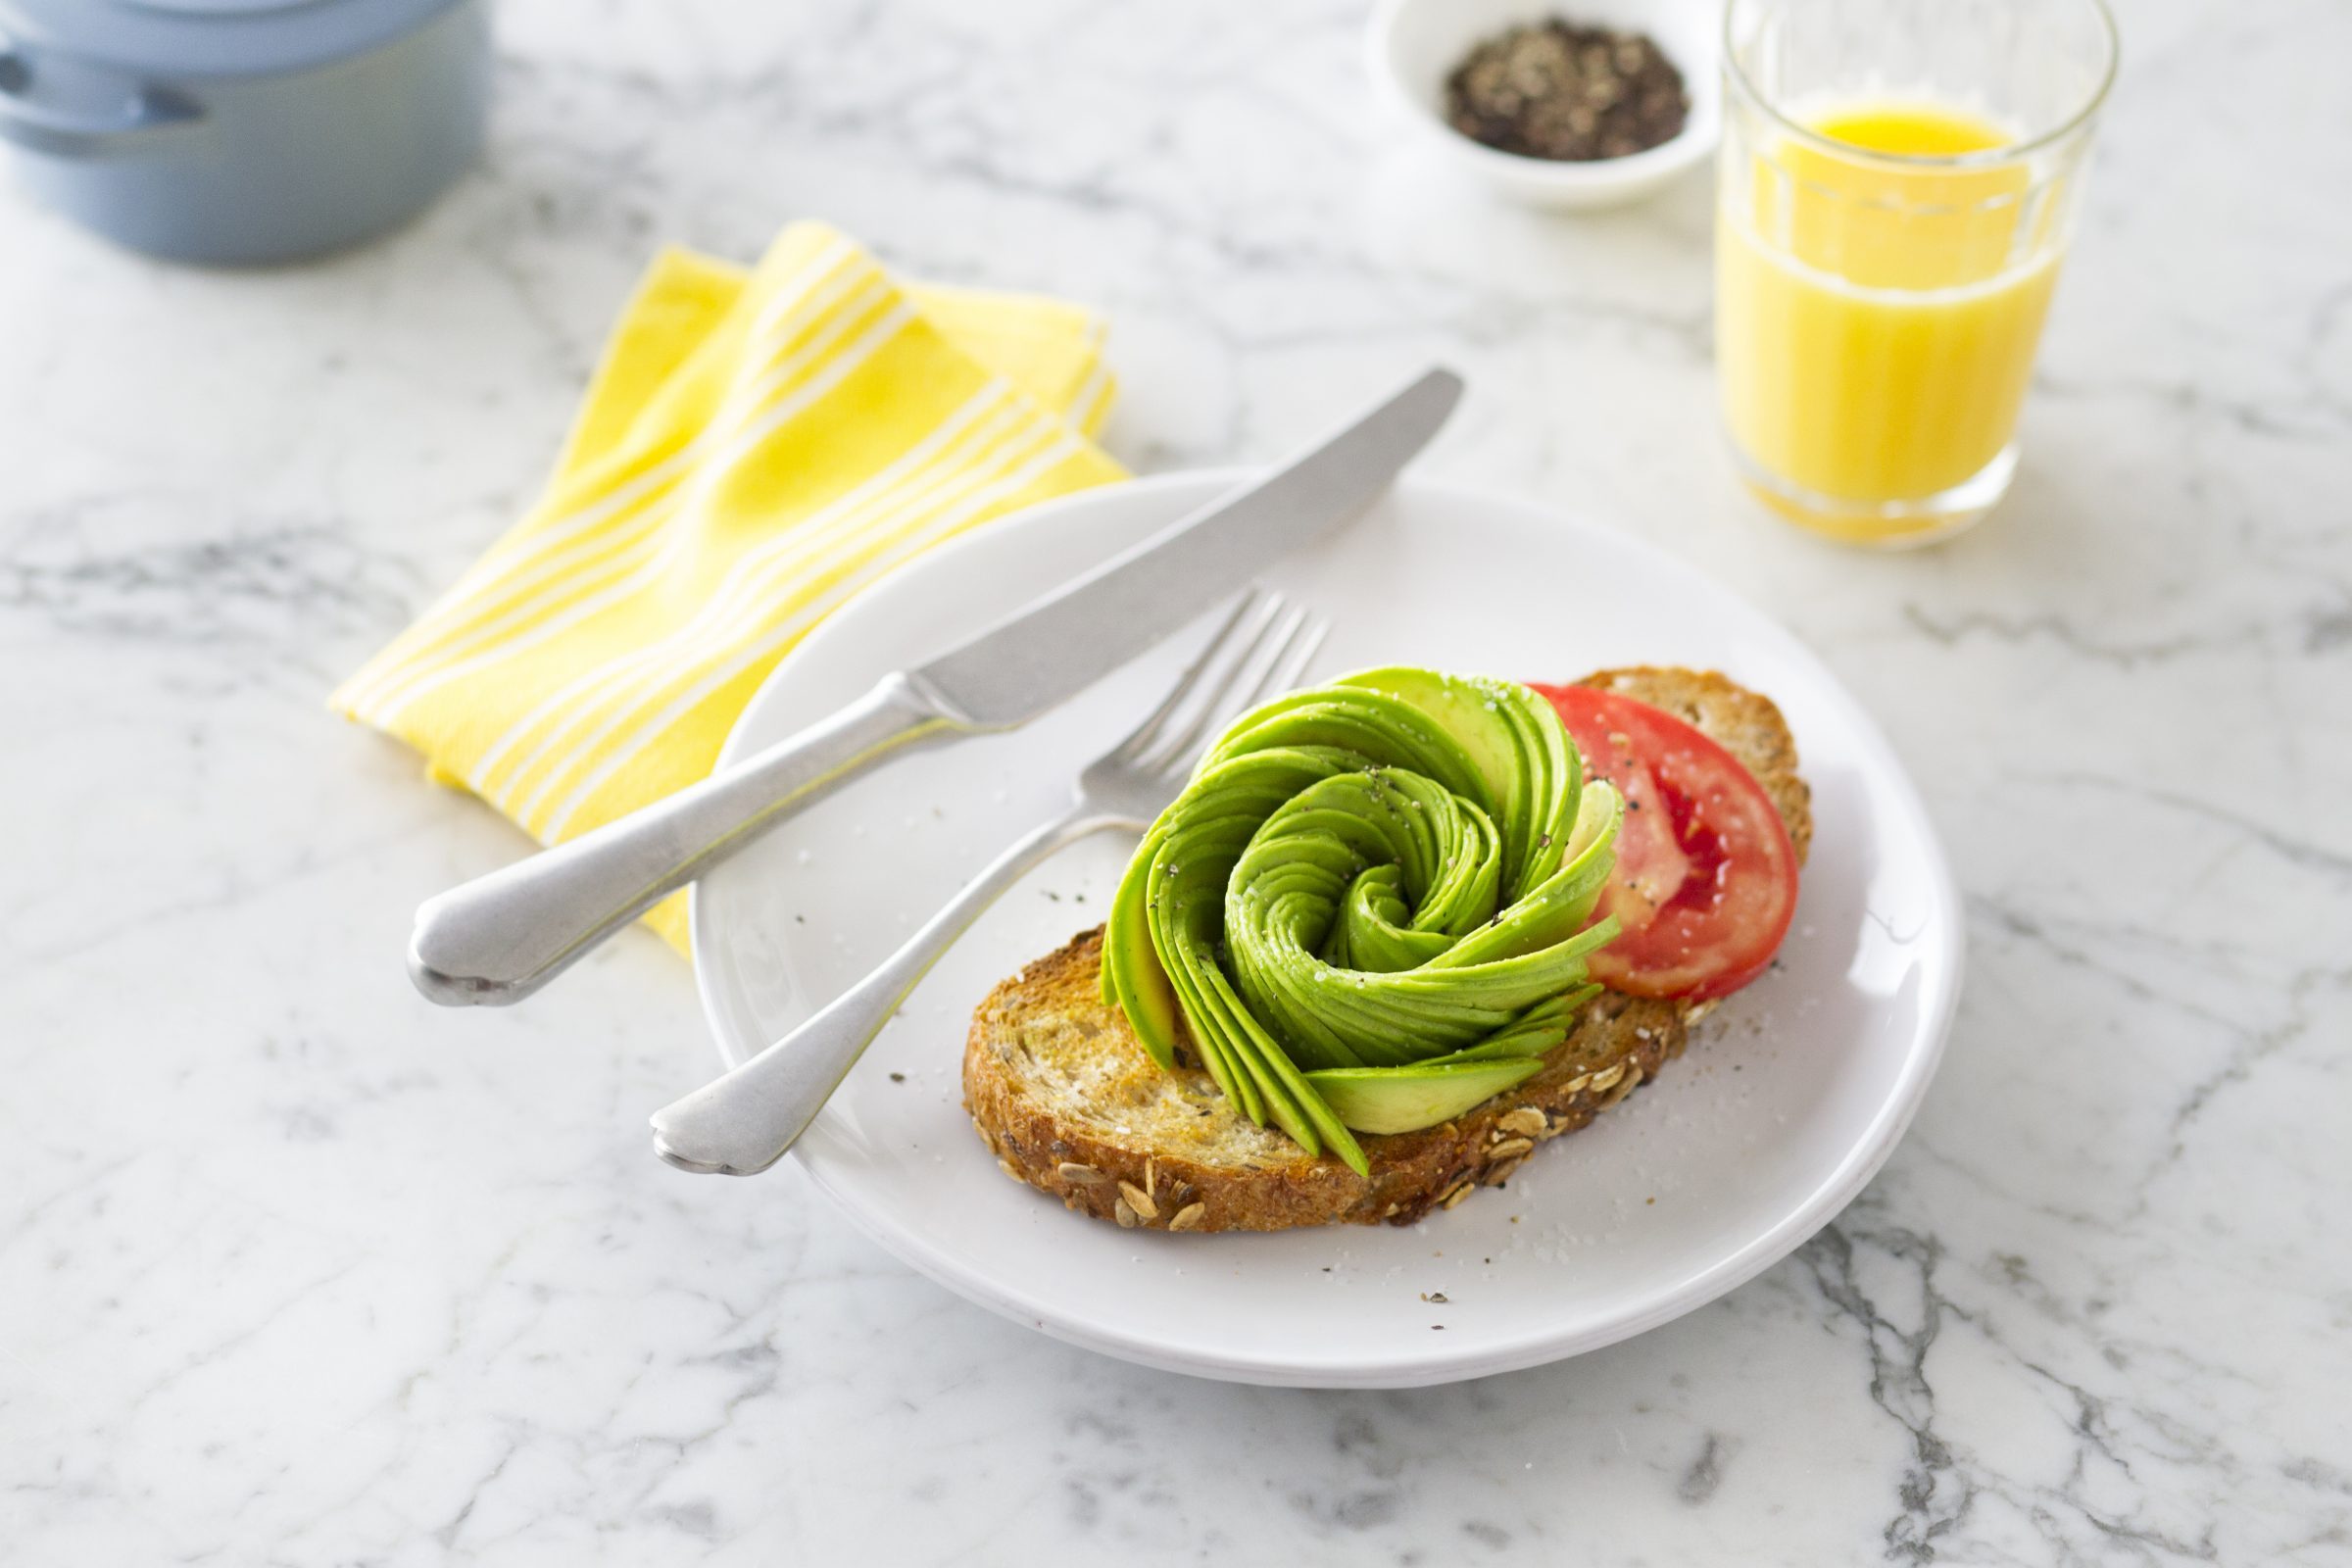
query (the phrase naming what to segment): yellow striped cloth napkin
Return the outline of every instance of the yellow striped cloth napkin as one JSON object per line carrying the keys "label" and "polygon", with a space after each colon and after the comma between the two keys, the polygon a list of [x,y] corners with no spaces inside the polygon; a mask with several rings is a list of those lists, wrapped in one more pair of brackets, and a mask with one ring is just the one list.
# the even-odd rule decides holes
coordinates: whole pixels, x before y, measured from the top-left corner
{"label": "yellow striped cloth napkin", "polygon": [[[1091,441],[1112,396],[1097,316],[1053,299],[900,284],[863,249],[823,224],[789,226],[752,272],[675,249],[657,259],[617,323],[543,497],[445,596],[333,694],[333,708],[422,752],[434,778],[472,790],[546,845],[571,838],[707,775],[731,725],[770,668],[835,607],[929,547],[1033,503],[1124,476]],[[686,948],[683,897],[672,897],[647,918],[675,947]]]}

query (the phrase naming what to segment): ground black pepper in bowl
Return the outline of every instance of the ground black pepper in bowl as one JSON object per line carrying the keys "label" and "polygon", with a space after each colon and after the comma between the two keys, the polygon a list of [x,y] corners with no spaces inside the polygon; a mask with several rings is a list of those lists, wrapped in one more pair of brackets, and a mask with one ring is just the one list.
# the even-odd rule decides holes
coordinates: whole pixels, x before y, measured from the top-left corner
{"label": "ground black pepper in bowl", "polygon": [[1490,147],[1527,157],[1581,162],[1622,157],[1663,144],[1682,132],[1690,103],[1681,73],[1648,36],[1579,24],[1557,18],[1513,28],[1478,45],[1446,78],[1446,121],[1455,130]]}

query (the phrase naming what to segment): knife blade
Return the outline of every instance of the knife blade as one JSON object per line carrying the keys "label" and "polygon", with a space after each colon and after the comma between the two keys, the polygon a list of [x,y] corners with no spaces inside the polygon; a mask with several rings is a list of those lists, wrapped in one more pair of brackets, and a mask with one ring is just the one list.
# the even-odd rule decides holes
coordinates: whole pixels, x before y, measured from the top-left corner
{"label": "knife blade", "polygon": [[1193,620],[1272,564],[1359,515],[1438,430],[1462,395],[1460,377],[1436,368],[1268,476],[1238,487],[917,669],[885,675],[865,697],[794,735],[649,807],[426,901],[417,910],[408,956],[411,978],[428,999],[446,1004],[504,1004],[527,997],[629,921],[773,825],[898,751],[1016,726],[1046,711]]}
{"label": "knife blade", "polygon": [[1192,512],[1096,568],[909,674],[973,728],[1007,728],[1032,719],[1176,631],[1245,585],[1265,566],[1329,534],[1369,506],[1439,429],[1459,400],[1464,383],[1450,370],[1435,368],[1263,479],[1247,482]]}

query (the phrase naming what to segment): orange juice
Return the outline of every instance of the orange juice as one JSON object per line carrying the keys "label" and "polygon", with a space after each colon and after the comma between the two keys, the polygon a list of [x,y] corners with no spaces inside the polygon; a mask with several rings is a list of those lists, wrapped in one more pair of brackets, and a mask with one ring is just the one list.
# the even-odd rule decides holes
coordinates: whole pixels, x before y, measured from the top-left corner
{"label": "orange juice", "polygon": [[1760,496],[1788,516],[1841,536],[1880,539],[1947,526],[1953,509],[1939,502],[1986,475],[1997,495],[2059,262],[2053,201],[2041,199],[2023,164],[1966,159],[2014,140],[2001,125],[1927,101],[1850,101],[1794,117],[1824,142],[1785,133],[1727,153],[1717,248],[1718,371],[1727,420]]}

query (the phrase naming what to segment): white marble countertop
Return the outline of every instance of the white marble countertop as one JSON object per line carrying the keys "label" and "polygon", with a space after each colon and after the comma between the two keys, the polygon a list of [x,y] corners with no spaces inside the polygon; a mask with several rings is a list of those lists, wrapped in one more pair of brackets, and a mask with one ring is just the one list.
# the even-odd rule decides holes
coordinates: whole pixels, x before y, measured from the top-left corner
{"label": "white marble countertop", "polygon": [[[0,1559],[29,1565],[1173,1560],[1668,1564],[2344,1562],[2352,1559],[2346,1062],[2352,975],[2352,143],[2341,115],[2352,14],[2336,6],[2126,0],[2127,68],[2026,426],[2028,465],[2006,511],[1957,546],[1908,560],[1840,554],[1764,521],[1738,494],[1712,425],[1705,181],[1633,214],[1565,222],[1492,208],[1449,186],[1375,116],[1357,65],[1358,3],[883,0],[768,7],[520,0],[505,9],[498,123],[486,166],[418,225],[367,252],[300,271],[221,276],[148,265],[0,197]],[[783,220],[826,216],[913,274],[1054,289],[1106,308],[1127,391],[1111,443],[1145,469],[1269,457],[1377,380],[1443,356],[1475,389],[1428,469],[1585,511],[1706,566],[1796,629],[1879,715],[1921,783],[1965,880],[1973,972],[1940,1082],[1886,1172],[1815,1242],[1735,1296],[1637,1341],[1552,1368],[1423,1394],[1299,1394],[1195,1383],[1100,1359],[1005,1323],[914,1277],[847,1227],[791,1169],[752,1184],[685,1180],[647,1157],[642,1119],[711,1064],[687,972],[650,938],[628,937],[523,1010],[449,1015],[412,995],[397,960],[416,901],[514,854],[518,838],[473,804],[419,785],[413,757],[326,716],[323,695],[527,500],[626,285],[661,240],[750,258]]]}

